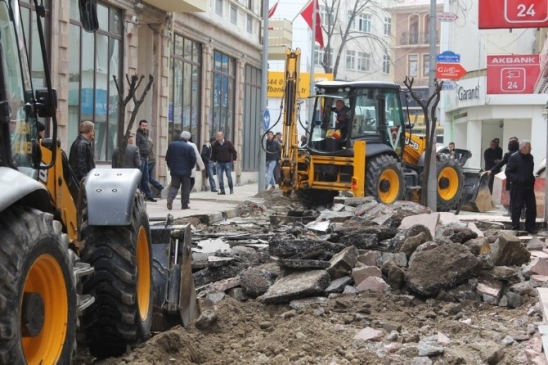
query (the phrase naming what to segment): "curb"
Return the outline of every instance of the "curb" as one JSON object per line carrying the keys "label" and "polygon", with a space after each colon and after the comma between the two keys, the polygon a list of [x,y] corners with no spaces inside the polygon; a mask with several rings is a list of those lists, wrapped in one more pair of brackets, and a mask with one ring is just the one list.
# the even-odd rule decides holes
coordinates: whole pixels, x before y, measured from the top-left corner
{"label": "curb", "polygon": [[227,210],[209,214],[199,215],[201,214],[190,216],[193,217],[197,217],[200,219],[201,223],[209,225],[212,224],[221,222],[225,220],[237,217],[239,214],[239,208],[233,208]]}

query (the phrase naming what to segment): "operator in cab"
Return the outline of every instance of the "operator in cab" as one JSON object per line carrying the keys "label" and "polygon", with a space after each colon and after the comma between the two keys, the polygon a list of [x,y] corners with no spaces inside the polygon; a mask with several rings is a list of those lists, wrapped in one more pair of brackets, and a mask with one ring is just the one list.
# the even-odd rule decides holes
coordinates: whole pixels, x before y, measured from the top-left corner
{"label": "operator in cab", "polygon": [[344,101],[340,99],[336,101],[335,106],[333,110],[337,115],[335,129],[340,131],[340,140],[345,141],[347,137],[349,120],[350,116],[350,108],[345,105]]}

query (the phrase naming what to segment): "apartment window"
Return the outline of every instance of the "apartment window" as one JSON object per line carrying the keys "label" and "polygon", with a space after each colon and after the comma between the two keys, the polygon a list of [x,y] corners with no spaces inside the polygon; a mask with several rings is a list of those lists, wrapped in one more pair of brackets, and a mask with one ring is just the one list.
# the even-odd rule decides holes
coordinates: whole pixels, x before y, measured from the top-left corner
{"label": "apartment window", "polygon": [[355,21],[354,12],[349,10],[348,12],[347,10],[347,19],[349,23],[349,29],[355,29]]}
{"label": "apartment window", "polygon": [[371,66],[371,56],[369,53],[363,52],[359,52],[358,55],[358,65],[357,67],[359,71],[369,71]]}
{"label": "apartment window", "polygon": [[234,111],[235,76],[236,72],[235,64],[235,60],[227,55],[218,51],[214,51],[214,58],[212,94],[212,103],[211,120],[209,134],[211,136],[215,136],[217,131],[223,131],[226,139],[233,140],[234,136],[234,122],[235,118]]}
{"label": "apartment window", "polygon": [[249,10],[253,10],[253,0],[247,0],[247,7]]}
{"label": "apartment window", "polygon": [[174,37],[173,45],[170,57],[170,77],[168,86],[169,92],[168,121],[168,141],[170,142],[179,138],[181,131],[189,131],[192,135],[195,142],[198,143],[201,139],[199,134],[201,121],[200,106],[202,63],[202,49],[201,44],[193,40],[177,34]]}
{"label": "apartment window", "polygon": [[356,53],[355,51],[347,50],[346,53],[346,68],[349,70],[353,70],[356,68],[355,61],[356,61],[355,58]]}
{"label": "apartment window", "polygon": [[253,21],[251,15],[247,15],[247,17],[246,28],[248,33],[253,33]]}
{"label": "apartment window", "polygon": [[100,27],[96,33],[87,33],[82,29],[76,5],[71,6],[71,18],[69,28],[69,69],[68,102],[69,106],[68,125],[68,137],[71,142],[78,134],[80,120],[92,120],[95,124],[95,131],[94,156],[96,161],[110,161],[116,143],[120,113],[118,107],[118,92],[113,79],[114,75],[119,80],[123,80],[121,69],[122,61],[123,40],[122,33],[122,10],[101,4],[97,4],[97,14]]}
{"label": "apartment window", "polygon": [[418,55],[414,54],[416,55],[408,55],[408,76],[413,77],[417,77],[418,75]]}
{"label": "apartment window", "polygon": [[384,24],[384,35],[389,36],[391,35],[391,29],[392,21],[390,17],[385,17]]}
{"label": "apartment window", "polygon": [[223,0],[215,0],[215,13],[220,16],[223,16]]}
{"label": "apartment window", "polygon": [[319,5],[319,11],[321,20],[321,24],[322,26],[326,26],[330,25],[334,23],[334,17],[332,9],[323,5]]}
{"label": "apartment window", "polygon": [[315,46],[314,59],[314,64],[318,66],[324,66],[323,63],[324,61],[324,57],[327,51],[328,56],[327,65],[325,65],[325,66],[330,67],[332,66],[333,62],[333,57],[331,49],[326,48],[322,49],[321,50],[319,46]]}
{"label": "apartment window", "polygon": [[359,28],[358,30],[362,32],[369,33],[371,32],[371,15],[369,14],[361,14],[359,15],[358,24]]}
{"label": "apartment window", "polygon": [[389,74],[390,72],[390,57],[388,54],[384,54],[386,55],[383,55],[383,67],[382,72],[385,74]]}
{"label": "apartment window", "polygon": [[419,32],[419,16],[417,15],[413,15],[410,17],[409,30],[409,44],[418,44]]}
{"label": "apartment window", "polygon": [[230,11],[230,19],[231,23],[236,25],[237,23],[237,12],[238,14],[237,7],[233,4],[231,4]]}
{"label": "apartment window", "polygon": [[423,77],[427,77],[429,76],[430,66],[430,55],[428,54],[423,54]]}
{"label": "apartment window", "polygon": [[261,77],[262,73],[261,70],[246,63],[244,71],[244,92],[243,107],[242,152],[242,169],[245,171],[257,171],[259,167],[259,158],[262,145],[256,142],[257,138],[260,134],[260,127],[263,123],[257,123],[257,116],[263,114],[263,107],[261,103]]}

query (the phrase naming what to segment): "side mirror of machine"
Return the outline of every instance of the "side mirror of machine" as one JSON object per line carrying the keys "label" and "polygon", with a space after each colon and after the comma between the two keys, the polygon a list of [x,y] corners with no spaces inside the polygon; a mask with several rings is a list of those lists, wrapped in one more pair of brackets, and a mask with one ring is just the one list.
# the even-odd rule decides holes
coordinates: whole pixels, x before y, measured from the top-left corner
{"label": "side mirror of machine", "polygon": [[99,27],[97,15],[97,5],[96,0],[79,0],[79,4],[80,16],[81,22],[85,31],[90,32],[95,32]]}
{"label": "side mirror of machine", "polygon": [[50,99],[50,94],[47,89],[40,89],[36,91],[36,104],[37,108],[36,113],[39,117],[49,118],[54,116],[57,109],[57,96],[56,89],[51,89],[52,96]]}

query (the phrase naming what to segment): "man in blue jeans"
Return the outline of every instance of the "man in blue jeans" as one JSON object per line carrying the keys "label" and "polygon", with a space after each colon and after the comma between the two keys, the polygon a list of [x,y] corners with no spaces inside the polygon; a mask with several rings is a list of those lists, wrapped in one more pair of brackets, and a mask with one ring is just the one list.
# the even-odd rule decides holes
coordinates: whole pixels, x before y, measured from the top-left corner
{"label": "man in blue jeans", "polygon": [[232,143],[224,138],[224,133],[220,130],[217,134],[217,141],[212,146],[212,155],[211,160],[215,162],[219,185],[219,195],[225,195],[223,176],[224,172],[227,175],[228,185],[230,189],[230,194],[234,194],[232,175],[231,177],[233,163],[237,160],[237,153]]}
{"label": "man in blue jeans", "polygon": [[279,156],[281,152],[281,147],[279,142],[275,139],[272,131],[268,131],[267,135],[266,148],[266,165],[267,169],[266,178],[266,190],[268,190],[276,187],[277,183],[274,177],[274,170],[278,162]]}
{"label": "man in blue jeans", "polygon": [[139,149],[139,151],[141,158],[141,167],[142,177],[140,185],[141,190],[145,196],[145,201],[156,202],[156,199],[152,198],[152,193],[149,184],[148,159],[149,155],[148,130],[148,122],[145,120],[141,120],[136,134],[136,144]]}
{"label": "man in blue jeans", "polygon": [[205,143],[202,148],[201,156],[203,161],[206,166],[207,170],[207,176],[209,181],[211,192],[218,192],[215,181],[215,175],[214,171],[215,167],[214,162],[211,158],[212,156],[212,145],[216,142],[216,138],[212,137],[209,141],[209,143]]}

